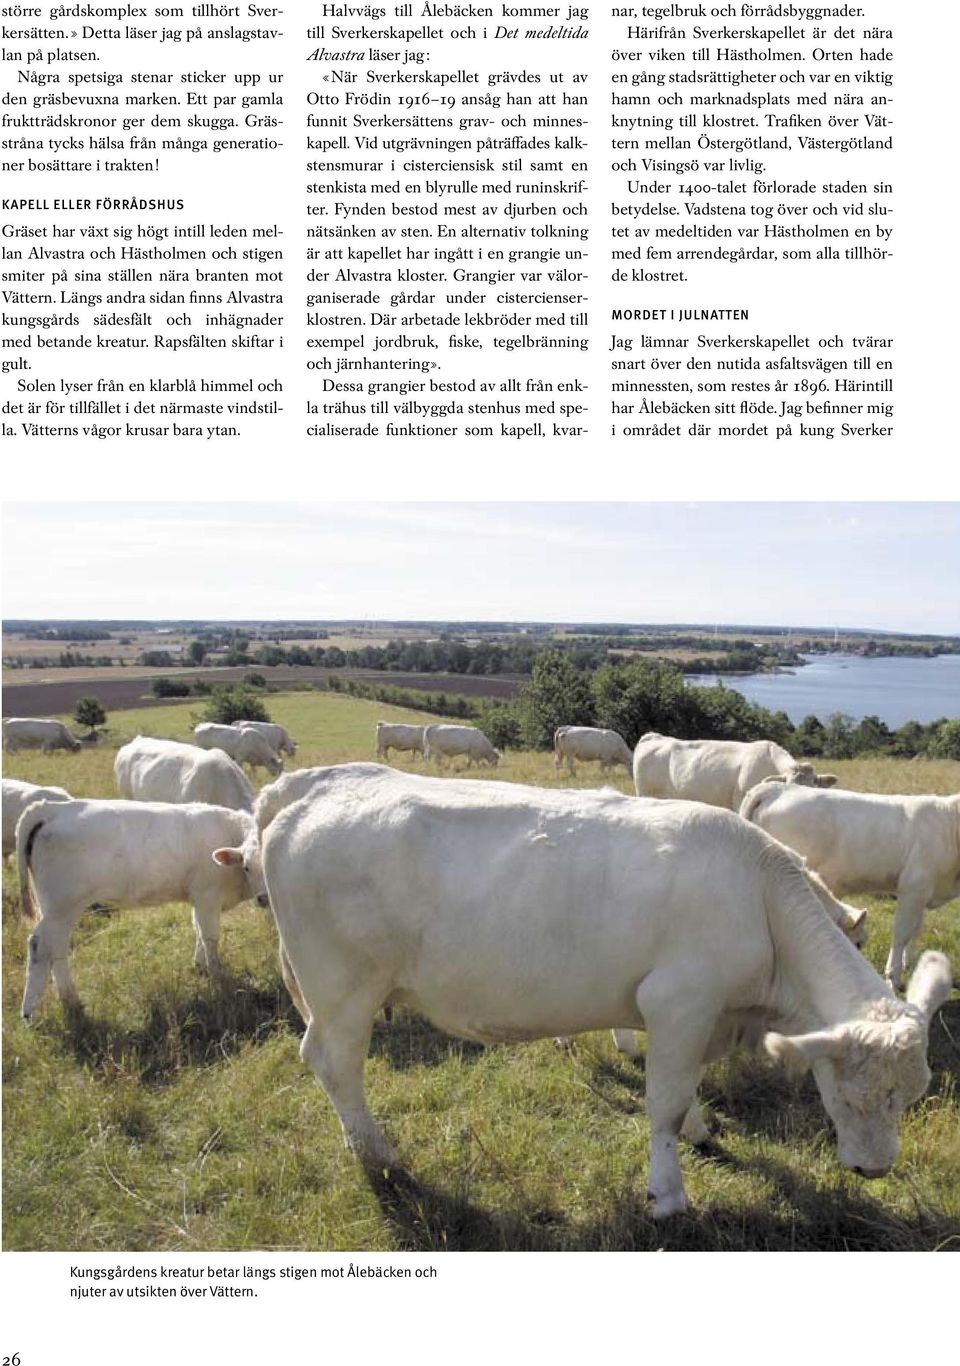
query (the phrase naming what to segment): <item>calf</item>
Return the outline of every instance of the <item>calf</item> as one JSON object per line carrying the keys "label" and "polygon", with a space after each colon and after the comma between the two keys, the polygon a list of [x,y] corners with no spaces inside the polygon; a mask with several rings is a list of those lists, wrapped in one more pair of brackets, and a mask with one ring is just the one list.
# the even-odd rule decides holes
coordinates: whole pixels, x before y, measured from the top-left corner
{"label": "calf", "polygon": [[[194,963],[212,972],[219,972],[218,939],[221,913],[263,891],[248,875],[257,840],[252,815],[227,808],[198,804],[133,803],[115,800],[73,800],[65,803],[42,800],[27,807],[18,826],[17,845],[22,901],[28,919],[41,918],[29,940],[27,976],[22,1007],[23,1017],[29,1020],[38,1006],[51,972],[62,1002],[80,1005],[67,960],[71,934],[84,909],[100,901],[130,906],[154,905],[172,901],[192,902],[196,943]],[[214,861],[214,855],[224,844],[240,848],[248,858]]]}

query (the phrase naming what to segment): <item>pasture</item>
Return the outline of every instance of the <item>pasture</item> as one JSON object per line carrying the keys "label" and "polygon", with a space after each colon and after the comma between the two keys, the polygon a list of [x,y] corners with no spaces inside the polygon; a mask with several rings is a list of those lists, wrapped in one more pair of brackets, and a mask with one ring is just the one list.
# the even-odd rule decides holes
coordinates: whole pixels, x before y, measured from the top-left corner
{"label": "pasture", "polygon": [[[75,1017],[63,1011],[51,990],[30,1029],[19,1020],[27,930],[18,920],[16,873],[3,869],[4,1141],[3,1245],[7,1249],[70,1250],[392,1249],[643,1250],[960,1250],[960,1000],[955,992],[931,1027],[931,1090],[903,1119],[901,1157],[888,1177],[868,1183],[840,1169],[828,1120],[811,1079],[794,1083],[769,1062],[739,1056],[708,1067],[701,1092],[714,1136],[710,1148],[681,1153],[691,1212],[656,1225],[647,1210],[648,1127],[643,1107],[644,1070],[616,1053],[608,1032],[581,1036],[569,1053],[551,1042],[485,1047],[447,1037],[414,1015],[398,1009],[391,1024],[378,1020],[367,1065],[369,1103],[408,1163],[407,1173],[389,1181],[372,1179],[344,1152],[335,1112],[297,1052],[302,1026],[279,979],[273,930],[263,912],[247,905],[225,915],[221,944],[227,977],[216,985],[192,968],[193,934],[187,907],[88,912],[74,935],[73,970],[87,1012]],[[271,718],[285,724],[301,747],[288,767],[373,758],[375,720],[434,719],[339,695],[301,693],[267,698]],[[5,757],[5,775],[64,786],[76,796],[112,796],[115,746],[139,732],[187,740],[201,707],[188,704],[114,713],[104,745],[75,755],[25,752]],[[960,763],[860,760],[827,764],[844,786],[867,791],[958,791]],[[557,780],[551,754],[510,753],[491,777],[548,785],[598,786],[605,781],[591,764]],[[960,902],[927,913],[923,942],[960,960]],[[869,959],[881,968],[888,948],[892,901],[851,898],[870,907]],[[400,757],[396,766],[423,772],[423,761]],[[628,775],[618,769],[614,785],[631,791]]]}

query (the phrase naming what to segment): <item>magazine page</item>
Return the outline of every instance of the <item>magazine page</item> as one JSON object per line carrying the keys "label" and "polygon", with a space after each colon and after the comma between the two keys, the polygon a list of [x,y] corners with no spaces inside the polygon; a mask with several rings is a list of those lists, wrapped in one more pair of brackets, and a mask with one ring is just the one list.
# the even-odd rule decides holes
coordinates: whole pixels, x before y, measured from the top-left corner
{"label": "magazine page", "polygon": [[[4,809],[3,1363],[196,1360],[215,1347],[275,1353],[278,1317],[302,1351],[320,1303],[325,1347],[410,1360],[451,1339],[468,1359],[544,1350],[562,1362],[627,1345],[673,1352],[692,1289],[714,1354],[766,1357],[771,1329],[788,1361],[881,1336],[865,1252],[885,1251],[936,1295],[940,1263],[916,1255],[958,1247],[957,1061],[960,487],[952,422],[954,258],[947,172],[954,14],[944,6],[757,4],[266,3],[165,5],[44,0],[3,9],[2,306]],[[822,1310],[784,1318],[783,1267]]]}

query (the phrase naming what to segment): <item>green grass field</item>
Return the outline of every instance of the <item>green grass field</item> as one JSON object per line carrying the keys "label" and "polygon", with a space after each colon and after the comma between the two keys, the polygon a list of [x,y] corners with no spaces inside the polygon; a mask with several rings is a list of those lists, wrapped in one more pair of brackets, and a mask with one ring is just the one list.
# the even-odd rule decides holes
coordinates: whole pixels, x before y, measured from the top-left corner
{"label": "green grass field", "polygon": [[[960,1250],[960,1002],[955,991],[931,1030],[932,1088],[903,1121],[901,1156],[889,1177],[867,1184],[838,1167],[831,1128],[811,1080],[795,1084],[762,1060],[736,1057],[708,1068],[702,1091],[715,1135],[711,1149],[681,1155],[691,1212],[660,1225],[651,1221],[645,1197],[648,1146],[642,1067],[618,1056],[607,1033],[582,1036],[569,1053],[548,1042],[486,1048],[449,1038],[412,1014],[396,1011],[392,1024],[377,1022],[366,1071],[370,1103],[404,1156],[409,1172],[388,1182],[373,1182],[343,1150],[339,1125],[322,1090],[297,1056],[301,1026],[279,979],[274,933],[263,913],[245,905],[225,917],[221,946],[228,976],[215,985],[192,968],[193,936],[187,907],[89,912],[74,935],[72,963],[86,1012],[68,1018],[51,989],[30,1029],[19,1020],[27,929],[18,919],[16,871],[3,869],[4,983],[4,1248],[45,1250],[414,1249]],[[373,757],[375,719],[425,719],[399,710],[328,693],[268,697],[269,712],[301,742],[295,766]],[[142,732],[188,739],[197,702],[165,708],[114,713],[105,745],[76,754],[6,756],[6,775],[62,785],[78,796],[112,796],[115,744]],[[865,761],[826,764],[848,787],[877,791],[958,791],[960,763]],[[927,913],[923,946],[941,948],[960,964],[960,902]],[[496,777],[557,786],[550,755],[509,754]],[[892,902],[871,898],[869,958],[880,967],[888,949]],[[596,786],[601,778],[587,765],[577,782]]]}

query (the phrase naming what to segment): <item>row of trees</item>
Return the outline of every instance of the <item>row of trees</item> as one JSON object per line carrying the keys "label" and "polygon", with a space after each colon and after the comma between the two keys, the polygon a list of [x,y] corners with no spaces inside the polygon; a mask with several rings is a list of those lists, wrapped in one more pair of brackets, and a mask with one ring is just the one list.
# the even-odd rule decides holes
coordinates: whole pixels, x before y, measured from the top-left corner
{"label": "row of trees", "polygon": [[[625,642],[615,637],[580,637],[537,639],[525,635],[507,641],[483,640],[472,642],[454,639],[416,640],[394,639],[381,646],[372,644],[346,649],[336,646],[270,643],[257,645],[243,636],[231,642],[226,654],[218,654],[216,664],[237,667],[253,664],[261,667],[308,666],[330,669],[352,668],[374,671],[416,673],[447,673],[472,676],[531,675],[536,659],[546,650],[564,653],[579,670],[595,670],[619,658],[625,648],[648,651],[691,646],[704,652],[679,664],[684,672],[749,672],[765,669],[772,663],[800,663],[794,652],[758,646],[747,640],[719,642],[709,637],[637,637]],[[200,639],[189,642],[179,659],[167,650],[149,650],[140,655],[140,664],[156,667],[199,666],[209,659],[208,646]]]}
{"label": "row of trees", "polygon": [[897,757],[923,756],[960,759],[960,719],[943,719],[925,726],[913,721],[893,731],[875,716],[858,721],[838,713],[824,722],[811,715],[795,726],[783,711],[772,711],[752,703],[736,690],[720,685],[712,687],[688,686],[677,666],[658,660],[635,660],[605,665],[591,674],[578,669],[567,655],[551,650],[538,656],[530,681],[512,702],[488,704],[482,712],[481,725],[497,746],[550,749],[556,727],[566,724],[598,726],[618,731],[631,747],[649,730],[684,738],[748,740],[772,739],[800,757],[847,758],[866,753],[884,753]]}

